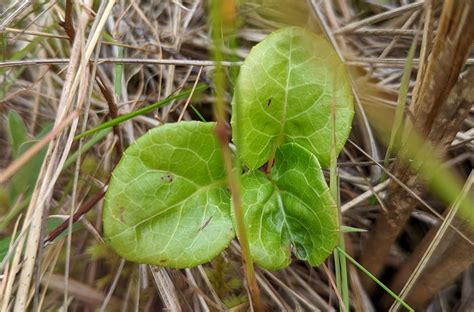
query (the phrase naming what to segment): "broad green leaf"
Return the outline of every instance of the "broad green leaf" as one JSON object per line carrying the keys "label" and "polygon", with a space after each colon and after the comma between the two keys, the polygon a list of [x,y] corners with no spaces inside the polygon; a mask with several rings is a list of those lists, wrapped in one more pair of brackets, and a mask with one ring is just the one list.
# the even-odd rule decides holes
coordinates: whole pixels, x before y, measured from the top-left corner
{"label": "broad green leaf", "polygon": [[230,208],[230,196],[226,186],[226,177],[220,147],[214,133],[216,123],[186,122],[168,124],[151,130],[128,148],[113,173],[105,199],[103,217],[105,236],[117,253],[129,261],[179,268],[190,267],[207,262],[223,250],[234,236]]}
{"label": "broad green leaf", "polygon": [[245,220],[252,257],[260,266],[273,270],[285,267],[290,263],[290,244],[292,245],[298,258],[306,260],[312,265],[318,265],[329,255],[336,245],[338,237],[338,223],[336,207],[324,178],[321,168],[316,157],[304,148],[294,143],[280,145],[276,152],[275,165],[268,177],[258,169],[244,175],[241,180],[242,186],[242,200]]}
{"label": "broad green leaf", "polygon": [[336,107],[336,143],[337,154],[341,150],[350,132],[353,113],[353,101],[350,84],[343,65],[332,47],[321,37],[298,27],[288,27],[272,33],[252,49],[241,68],[234,94],[232,123],[233,137],[243,162],[251,169],[256,169],[269,160],[278,145],[289,142],[296,142],[317,156],[322,166],[327,167],[329,163],[331,142],[331,106],[334,99]]}

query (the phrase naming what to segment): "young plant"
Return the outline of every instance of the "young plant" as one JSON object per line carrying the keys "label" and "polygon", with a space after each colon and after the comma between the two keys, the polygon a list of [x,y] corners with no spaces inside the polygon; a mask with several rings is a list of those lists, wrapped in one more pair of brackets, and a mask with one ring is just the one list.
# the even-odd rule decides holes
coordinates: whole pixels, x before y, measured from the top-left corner
{"label": "young plant", "polygon": [[[329,166],[333,131],[335,131],[337,154],[341,150],[349,134],[353,115],[351,88],[344,69],[332,47],[323,39],[301,28],[291,27],[275,32],[253,48],[241,68],[234,93],[232,121],[233,139],[244,167],[241,178],[242,198],[244,217],[252,258],[259,265],[268,269],[285,268],[291,261],[291,246],[298,258],[306,260],[312,265],[318,265],[330,254],[337,244],[339,227],[336,206],[325,181],[321,167]],[[165,125],[151,130],[128,148],[113,173],[105,199],[103,218],[106,239],[117,252],[127,260],[176,268],[192,267],[209,261],[227,247],[235,235],[235,222],[231,209],[231,202],[219,143],[215,135],[216,124],[192,121]],[[333,130],[331,115],[334,103],[337,119]]]}

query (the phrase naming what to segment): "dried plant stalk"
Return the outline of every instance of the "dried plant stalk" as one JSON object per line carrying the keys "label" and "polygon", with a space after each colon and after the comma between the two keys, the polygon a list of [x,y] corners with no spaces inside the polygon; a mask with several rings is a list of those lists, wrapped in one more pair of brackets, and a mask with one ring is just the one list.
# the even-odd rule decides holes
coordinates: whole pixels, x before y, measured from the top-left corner
{"label": "dried plant stalk", "polygon": [[[465,62],[474,38],[474,24],[470,21],[474,20],[474,6],[468,1],[445,1],[436,38],[426,66],[425,74],[417,82],[419,92],[411,108],[413,122],[407,126],[413,129],[407,131],[406,141],[410,140],[409,135],[415,131],[422,134],[428,143],[436,147],[440,156],[444,155],[450,143],[454,138],[469,110],[469,103],[465,101],[447,104],[448,95],[458,79],[460,73]],[[416,206],[417,200],[409,195],[399,184],[391,183],[389,187],[386,208],[379,216],[361,255],[361,262],[366,268],[377,276],[381,274],[383,270],[392,245],[398,237],[410,215]],[[401,159],[395,163],[393,173],[417,195],[421,195],[424,191],[423,177],[407,166],[402,160],[406,155],[413,154],[410,144],[405,144],[400,151]],[[363,281],[370,291],[373,286],[372,282],[363,276]]]}

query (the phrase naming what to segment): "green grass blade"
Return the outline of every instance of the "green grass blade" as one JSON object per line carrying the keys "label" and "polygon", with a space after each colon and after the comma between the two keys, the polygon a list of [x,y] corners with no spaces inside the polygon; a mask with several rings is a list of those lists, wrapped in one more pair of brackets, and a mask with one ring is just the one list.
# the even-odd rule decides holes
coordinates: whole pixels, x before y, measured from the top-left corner
{"label": "green grass blade", "polygon": [[0,57],[2,62],[5,62],[7,59],[7,36],[3,35],[6,33],[1,32],[0,35]]}
{"label": "green grass blade", "polygon": [[[76,140],[93,134],[104,129],[110,128],[114,126],[143,114],[145,114],[157,108],[162,107],[169,104],[175,100],[181,99],[186,97],[193,93],[191,89],[181,92],[176,95],[172,96],[142,108],[135,111],[118,117],[104,123],[96,127],[86,131],[78,135],[74,139]],[[204,90],[208,87],[203,84],[196,86],[195,92],[199,92]]]}
{"label": "green grass blade", "polygon": [[[337,154],[338,156],[336,145],[337,140],[336,133],[336,106],[335,93],[337,89],[336,81],[333,85],[333,98],[331,108],[331,123],[332,127],[330,159],[330,190],[338,211],[339,226],[342,226],[342,215],[340,209],[339,180],[337,168]],[[334,252],[334,260],[336,279],[336,285],[341,295],[345,310],[341,305],[340,310],[343,311],[350,311],[350,295],[348,283],[348,276],[346,259],[339,252],[337,248]],[[338,248],[345,250],[344,236],[344,232],[340,230],[338,244]]]}
{"label": "green grass blade", "polygon": [[82,145],[81,149],[77,150],[71,155],[67,158],[64,164],[63,169],[64,170],[66,169],[76,161],[79,156],[86,152],[90,149],[98,142],[104,138],[111,130],[111,128],[108,128],[101,130],[98,132],[89,140]]}
{"label": "green grass blade", "polygon": [[[122,93],[122,86],[123,68],[123,64],[115,64],[114,69],[114,74],[115,72],[114,79],[114,91],[117,98],[119,98]],[[124,48],[122,47],[117,47],[117,57],[119,58],[123,58],[124,52]]]}
{"label": "green grass blade", "polygon": [[202,122],[207,122],[207,121],[204,117],[199,111],[199,110],[192,105],[190,105],[191,108],[198,117]]}
{"label": "green grass blade", "polygon": [[389,142],[384,160],[384,166],[387,167],[388,165],[388,159],[389,159],[393,148],[400,136],[400,132],[403,122],[404,112],[405,110],[409,85],[413,64],[413,60],[417,44],[417,38],[415,38],[412,43],[409,50],[406,63],[401,81],[398,99],[397,102],[397,106],[394,119]]}
{"label": "green grass blade", "polygon": [[359,269],[367,275],[376,283],[389,294],[396,300],[404,307],[409,311],[413,311],[415,310],[411,307],[403,300],[396,294],[385,285],[372,274],[368,271],[360,264],[340,247],[336,247],[339,252]]}

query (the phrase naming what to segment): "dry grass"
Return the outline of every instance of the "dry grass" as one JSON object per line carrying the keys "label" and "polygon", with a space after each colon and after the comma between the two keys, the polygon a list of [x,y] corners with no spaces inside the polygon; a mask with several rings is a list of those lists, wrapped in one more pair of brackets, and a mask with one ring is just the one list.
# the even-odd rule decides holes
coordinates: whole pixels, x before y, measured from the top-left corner
{"label": "dry grass", "polygon": [[[105,245],[101,237],[101,196],[97,196],[106,186],[111,171],[119,159],[123,149],[149,129],[165,123],[200,118],[195,110],[211,121],[215,98],[208,92],[196,102],[178,100],[153,112],[122,123],[82,154],[72,166],[62,171],[66,158],[87,142],[74,140],[74,135],[96,126],[118,115],[125,114],[164,98],[184,87],[193,87],[198,79],[212,86],[211,33],[209,28],[206,2],[201,0],[139,1],[132,2],[120,0],[113,6],[113,1],[74,3],[69,14],[63,2],[45,2],[30,4],[25,0],[4,8],[0,16],[0,46],[0,108],[1,120],[0,143],[0,221],[14,208],[19,212],[0,231],[0,238],[13,237],[0,268],[0,286],[1,310],[56,310],[60,309],[121,311],[158,310],[185,311],[248,310],[249,306],[241,264],[239,246],[235,243],[212,262],[192,269],[174,270],[125,262]],[[226,70],[239,65],[253,45],[274,29],[288,24],[305,26],[327,36],[350,70],[354,86],[357,112],[351,139],[339,159],[340,186],[344,224],[370,230],[378,213],[384,209],[388,183],[381,167],[385,148],[376,134],[389,134],[408,50],[413,40],[418,40],[418,49],[413,64],[416,70],[425,69],[433,39],[437,32],[441,7],[422,2],[398,1],[326,1],[256,0],[243,2],[238,11],[238,50],[224,50]],[[255,269],[263,301],[268,310],[337,311],[340,295],[334,285],[332,261],[327,261],[327,267],[313,268],[297,260],[288,268],[278,272]],[[446,206],[434,196],[416,194],[415,209],[385,263],[384,279],[388,284],[430,230],[439,225]],[[465,181],[472,170],[474,143],[474,117],[472,106],[449,148],[444,166],[452,169]],[[53,127],[46,136],[19,158],[15,157],[9,144],[6,117],[9,111],[16,111],[26,123],[29,137],[32,138],[50,123]],[[432,309],[443,309],[446,305],[474,307],[473,290],[469,283],[474,278],[472,267],[431,301]],[[9,202],[9,182],[25,163],[32,160],[46,143],[48,147],[36,185],[13,202]],[[370,297],[355,268],[350,265],[351,305],[356,311],[377,311],[383,306],[377,299],[382,294],[376,290]],[[78,221],[79,230],[70,226],[64,236],[46,244],[48,217],[55,216],[65,220],[85,206],[93,208]],[[369,233],[347,233],[347,250],[358,257]],[[412,102],[413,87],[422,76],[413,72],[410,82],[408,107]],[[73,36],[59,25],[67,15],[75,32]],[[465,65],[474,63],[472,56]]]}

